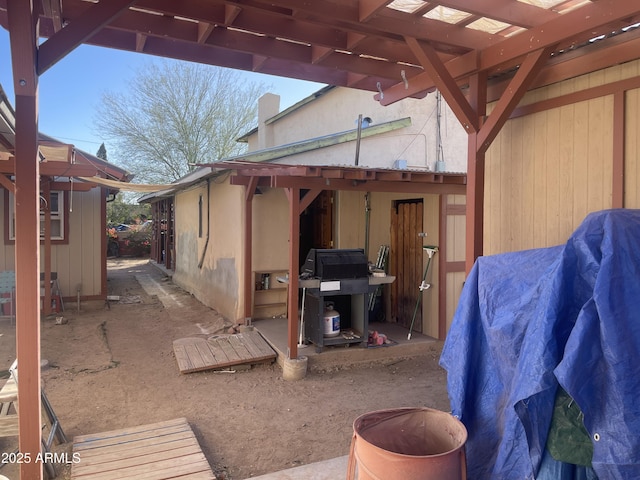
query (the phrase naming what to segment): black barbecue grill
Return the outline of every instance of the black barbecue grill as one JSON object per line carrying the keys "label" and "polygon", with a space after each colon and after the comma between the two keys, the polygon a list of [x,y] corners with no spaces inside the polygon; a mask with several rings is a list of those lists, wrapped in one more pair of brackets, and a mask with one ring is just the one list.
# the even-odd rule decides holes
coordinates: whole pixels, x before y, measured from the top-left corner
{"label": "black barbecue grill", "polygon": [[362,278],[368,276],[368,262],[363,249],[311,249],[308,254],[302,269],[302,274],[311,277],[319,278],[322,280],[331,280],[355,278]]}
{"label": "black barbecue grill", "polygon": [[[360,343],[366,346],[368,331],[368,308],[369,278],[368,261],[363,249],[310,249],[301,271],[301,280],[312,280],[313,287],[307,288],[304,309],[305,337],[313,343],[320,352],[325,345]],[[340,314],[341,331],[339,335],[331,338],[325,336],[323,321],[326,302],[332,303]]]}

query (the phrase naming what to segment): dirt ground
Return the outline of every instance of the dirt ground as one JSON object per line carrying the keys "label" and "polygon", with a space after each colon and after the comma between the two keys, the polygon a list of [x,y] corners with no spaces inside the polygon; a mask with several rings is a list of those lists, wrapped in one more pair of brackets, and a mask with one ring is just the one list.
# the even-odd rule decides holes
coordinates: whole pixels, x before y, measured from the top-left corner
{"label": "dirt ground", "polygon": [[[58,325],[54,317],[42,319],[42,356],[50,365],[41,373],[45,390],[70,442],[56,447],[57,451],[71,451],[71,440],[76,436],[185,417],[193,429],[211,466],[219,479],[238,480],[348,454],[354,419],[364,413],[381,409],[408,406],[425,406],[445,411],[449,409],[444,372],[438,365],[439,343],[422,356],[321,372],[311,372],[302,380],[294,382],[283,381],[281,368],[276,364],[255,366],[249,370],[232,373],[210,372],[180,374],[172,350],[172,340],[182,337],[220,333],[229,325],[220,315],[177,287],[145,259],[119,259],[108,262],[109,295],[120,295],[120,302],[93,302],[81,303],[79,313],[75,302],[65,304],[64,324]],[[15,332],[8,320],[0,320],[0,371],[7,369],[15,357]],[[0,452],[11,451],[17,447],[16,438],[0,438]],[[19,478],[16,465],[4,465],[0,473],[13,480]],[[69,467],[58,465],[58,479],[70,478]]]}

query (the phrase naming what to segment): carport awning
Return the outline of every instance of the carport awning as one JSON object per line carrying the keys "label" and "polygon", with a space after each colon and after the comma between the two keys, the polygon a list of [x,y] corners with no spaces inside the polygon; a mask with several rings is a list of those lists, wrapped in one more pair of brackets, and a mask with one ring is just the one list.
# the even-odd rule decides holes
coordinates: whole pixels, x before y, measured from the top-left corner
{"label": "carport awning", "polygon": [[252,177],[255,181],[255,187],[290,188],[384,192],[436,193],[464,194],[467,178],[465,173],[432,172],[424,169],[390,169],[340,165],[330,166],[290,165],[236,161],[211,163],[212,167],[233,169],[235,174],[230,179],[230,184],[250,186]]}
{"label": "carport awning", "polygon": [[168,189],[177,186],[177,184],[139,184],[127,183],[93,176],[95,177],[78,177],[81,181],[89,182],[119,190],[134,192],[155,192]]}

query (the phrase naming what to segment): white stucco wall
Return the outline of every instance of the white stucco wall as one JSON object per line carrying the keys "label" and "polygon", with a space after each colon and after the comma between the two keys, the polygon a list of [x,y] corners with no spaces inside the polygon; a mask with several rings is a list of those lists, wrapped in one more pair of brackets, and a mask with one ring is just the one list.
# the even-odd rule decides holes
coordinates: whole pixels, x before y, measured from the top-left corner
{"label": "white stucco wall", "polygon": [[[269,135],[258,139],[258,133],[250,135],[249,148],[253,151],[329,135],[355,129],[359,114],[372,119],[373,126],[407,117],[411,117],[411,126],[380,135],[361,139],[359,165],[372,167],[392,168],[395,160],[406,160],[409,167],[435,169],[437,145],[437,126],[438,118],[436,95],[431,93],[424,99],[407,99],[385,107],[374,100],[372,92],[343,88],[335,88],[268,125]],[[446,172],[466,172],[467,135],[450,109],[443,100],[440,116],[440,132]],[[277,163],[328,165],[354,165],[355,159],[356,141],[346,143],[280,159]]]}

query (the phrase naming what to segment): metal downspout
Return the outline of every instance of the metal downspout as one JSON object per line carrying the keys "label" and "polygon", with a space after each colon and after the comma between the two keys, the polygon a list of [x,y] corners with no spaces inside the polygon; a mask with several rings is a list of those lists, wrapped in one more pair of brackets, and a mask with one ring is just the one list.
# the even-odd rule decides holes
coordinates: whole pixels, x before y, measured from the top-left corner
{"label": "metal downspout", "polygon": [[210,236],[210,178],[207,178],[207,228],[205,242],[201,257],[198,263],[198,268],[201,269],[205,258],[208,247],[208,244]]}

